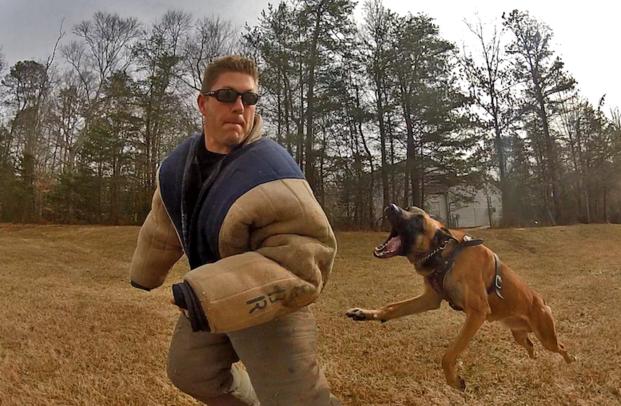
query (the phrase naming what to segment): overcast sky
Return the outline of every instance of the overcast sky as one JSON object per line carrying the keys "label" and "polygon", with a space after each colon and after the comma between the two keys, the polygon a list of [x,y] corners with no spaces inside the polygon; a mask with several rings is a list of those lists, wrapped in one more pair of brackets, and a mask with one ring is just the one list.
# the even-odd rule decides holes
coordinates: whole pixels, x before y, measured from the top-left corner
{"label": "overcast sky", "polygon": [[[384,0],[385,6],[400,14],[424,12],[437,20],[442,36],[460,45],[473,42],[463,20],[476,21],[477,15],[484,21],[491,21],[507,11],[517,8],[528,11],[535,17],[549,25],[554,32],[554,48],[566,63],[566,67],[577,80],[582,93],[595,105],[605,92],[608,107],[621,107],[621,53],[619,44],[621,40],[621,2],[614,0],[567,1],[553,0],[435,0],[423,2],[400,0]],[[245,22],[255,24],[261,10],[271,1],[263,0],[108,0],[104,3],[96,0],[0,0],[0,46],[9,66],[22,59],[43,59],[49,54],[57,37],[61,21],[65,18],[64,29],[69,35],[72,25],[91,18],[94,12],[100,10],[119,13],[123,17],[133,16],[143,23],[152,22],[169,9],[181,9],[199,17],[219,15],[242,28]]]}

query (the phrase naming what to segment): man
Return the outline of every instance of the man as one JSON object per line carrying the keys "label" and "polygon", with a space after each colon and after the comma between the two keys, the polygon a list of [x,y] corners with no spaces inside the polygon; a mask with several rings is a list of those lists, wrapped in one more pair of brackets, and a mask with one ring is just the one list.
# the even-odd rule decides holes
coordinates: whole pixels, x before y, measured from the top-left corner
{"label": "man", "polygon": [[[262,121],[256,113],[258,73],[253,61],[240,57],[230,56],[216,60],[207,67],[197,102],[203,117],[203,134],[191,137],[180,145],[161,163],[151,211],[141,229],[131,266],[131,282],[133,286],[149,290],[161,285],[173,264],[185,253],[191,268],[180,283],[173,285],[173,303],[183,309],[171,341],[167,374],[176,386],[193,397],[210,405],[323,405],[337,404],[317,363],[315,321],[307,306],[316,300],[325,284],[335,256],[336,242],[328,221],[297,165],[282,147],[261,135]],[[234,362],[243,361],[244,369]]]}

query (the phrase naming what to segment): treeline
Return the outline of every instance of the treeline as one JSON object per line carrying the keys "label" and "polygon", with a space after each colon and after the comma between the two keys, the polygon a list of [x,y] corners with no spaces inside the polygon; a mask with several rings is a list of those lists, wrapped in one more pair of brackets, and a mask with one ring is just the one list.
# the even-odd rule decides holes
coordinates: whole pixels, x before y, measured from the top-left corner
{"label": "treeline", "polygon": [[332,222],[339,227],[370,228],[380,224],[382,206],[390,202],[424,207],[426,196],[440,185],[494,188],[501,194],[504,225],[621,221],[621,113],[606,106],[604,96],[595,107],[580,95],[578,85],[552,47],[552,29],[524,11],[507,12],[495,23],[470,22],[469,28],[477,46],[465,50],[441,37],[433,19],[423,14],[396,15],[376,0],[364,2],[362,21],[354,21],[352,0],[306,0],[269,5],[262,13],[256,26],[247,27],[239,33],[229,22],[214,18],[194,19],[182,12],[170,11],[152,25],[102,12],[71,28],[71,35],[62,33],[46,61],[20,61],[9,67],[0,60],[2,106],[0,116],[0,221],[127,224],[139,224],[148,212],[159,161],[183,138],[201,128],[200,115],[193,105],[205,65],[217,56],[239,52],[255,59],[261,68],[261,113],[268,124],[267,132],[295,157]]}

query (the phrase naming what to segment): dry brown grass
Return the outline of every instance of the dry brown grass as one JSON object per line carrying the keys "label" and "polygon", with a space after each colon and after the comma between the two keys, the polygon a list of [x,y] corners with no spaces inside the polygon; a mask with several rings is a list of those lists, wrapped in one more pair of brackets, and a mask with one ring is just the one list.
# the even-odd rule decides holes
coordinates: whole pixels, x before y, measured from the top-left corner
{"label": "dry brown grass", "polygon": [[[371,308],[413,296],[421,290],[421,282],[404,258],[379,261],[370,255],[373,246],[385,238],[385,233],[339,233],[339,254],[331,280],[314,311],[319,321],[321,359],[334,392],[348,405],[507,404],[618,404],[621,400],[621,315],[621,225],[595,225],[516,230],[482,230],[471,233],[481,238],[533,287],[543,294],[555,313],[559,338],[579,360],[567,366],[559,355],[547,352],[536,342],[537,360],[528,359],[525,350],[513,343],[509,330],[498,324],[485,324],[462,357],[461,373],[469,385],[463,394],[445,385],[439,361],[448,343],[457,334],[464,317],[444,304],[439,310],[385,323],[356,323],[344,317],[345,309],[356,306]],[[170,385],[165,375],[165,356],[177,312],[168,302],[169,286],[187,270],[184,262],[176,265],[164,288],[146,294],[128,286],[127,271],[138,227],[54,226],[22,226],[0,225],[0,358],[0,405],[84,404],[109,405],[182,405],[197,404]]]}

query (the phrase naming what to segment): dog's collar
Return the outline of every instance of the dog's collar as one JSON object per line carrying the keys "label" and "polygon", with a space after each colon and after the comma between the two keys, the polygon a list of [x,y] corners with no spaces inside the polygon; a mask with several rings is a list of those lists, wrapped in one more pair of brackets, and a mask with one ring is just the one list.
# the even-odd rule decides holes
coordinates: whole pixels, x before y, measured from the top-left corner
{"label": "dog's collar", "polygon": [[433,240],[435,247],[430,249],[421,259],[417,260],[415,265],[418,267],[424,266],[437,255],[442,253],[447,246],[450,241],[454,241],[459,244],[460,242],[454,237],[452,235],[448,229],[442,228],[438,229],[434,235]]}

